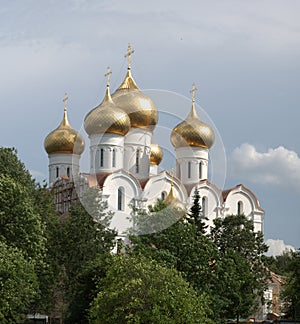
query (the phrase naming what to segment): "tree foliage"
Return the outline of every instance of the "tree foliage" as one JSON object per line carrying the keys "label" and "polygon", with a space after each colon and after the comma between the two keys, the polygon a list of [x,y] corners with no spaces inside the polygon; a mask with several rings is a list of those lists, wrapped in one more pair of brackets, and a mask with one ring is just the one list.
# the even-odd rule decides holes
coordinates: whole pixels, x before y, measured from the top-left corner
{"label": "tree foliage", "polygon": [[288,267],[289,274],[288,272],[287,282],[284,288],[282,296],[284,301],[284,309],[285,317],[291,319],[296,320],[300,320],[300,255],[299,250],[291,254],[291,260]]}
{"label": "tree foliage", "polygon": [[175,269],[171,269],[163,267],[153,260],[142,258],[129,257],[117,255],[114,258],[105,278],[99,281],[97,298],[93,301],[90,313],[91,319],[91,323],[168,323],[199,323],[203,324],[208,323],[212,323],[207,316],[209,310],[205,296],[198,297],[196,293]]}
{"label": "tree foliage", "polygon": [[6,243],[0,241],[0,323],[17,323],[24,318],[30,304],[34,299],[38,291],[38,282],[34,267],[35,266],[26,259],[21,251],[13,247],[8,247]]}

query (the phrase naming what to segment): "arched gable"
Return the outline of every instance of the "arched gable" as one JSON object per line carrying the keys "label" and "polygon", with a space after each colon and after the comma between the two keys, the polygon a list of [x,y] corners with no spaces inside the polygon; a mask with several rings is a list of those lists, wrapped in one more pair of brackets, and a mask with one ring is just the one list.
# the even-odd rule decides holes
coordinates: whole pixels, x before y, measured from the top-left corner
{"label": "arched gable", "polygon": [[162,197],[162,192],[167,196],[171,188],[171,184],[173,183],[173,190],[178,199],[184,203],[187,202],[188,195],[186,190],[184,186],[183,186],[178,178],[172,176],[168,171],[164,170],[157,175],[150,177],[144,185],[143,192],[143,198],[147,200],[147,205],[154,204],[156,203],[157,199]]}

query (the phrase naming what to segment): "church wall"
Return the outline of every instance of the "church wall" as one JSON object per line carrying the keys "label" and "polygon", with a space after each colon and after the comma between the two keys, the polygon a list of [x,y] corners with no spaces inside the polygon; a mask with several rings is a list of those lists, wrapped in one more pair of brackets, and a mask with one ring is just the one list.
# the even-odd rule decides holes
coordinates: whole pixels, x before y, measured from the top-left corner
{"label": "church wall", "polygon": [[[74,154],[65,154],[59,153],[61,154],[51,154],[47,157],[49,157],[49,182],[50,184],[54,182],[58,177],[67,176],[71,178],[75,177],[79,175],[79,165],[80,155]],[[58,172],[57,170],[58,167]]]}

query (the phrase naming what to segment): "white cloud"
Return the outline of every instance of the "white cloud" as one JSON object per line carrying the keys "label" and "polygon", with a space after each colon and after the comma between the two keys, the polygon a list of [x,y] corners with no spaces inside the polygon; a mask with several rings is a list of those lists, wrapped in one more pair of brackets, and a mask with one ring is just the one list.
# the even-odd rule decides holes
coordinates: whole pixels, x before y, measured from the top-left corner
{"label": "white cloud", "polygon": [[229,165],[230,169],[230,176],[243,180],[243,179],[254,183],[259,183],[269,185],[281,186],[295,190],[295,189],[300,191],[300,158],[296,152],[280,146],[274,149],[270,148],[265,152],[258,152],[255,146],[245,143],[239,147],[235,148],[231,156]]}
{"label": "white cloud", "polygon": [[281,255],[284,253],[282,252],[287,252],[291,250],[295,252],[295,248],[294,247],[290,245],[286,245],[284,241],[282,240],[276,239],[269,239],[265,241],[267,242],[266,243],[269,247],[269,249],[267,253],[265,254],[268,256],[276,256]]}

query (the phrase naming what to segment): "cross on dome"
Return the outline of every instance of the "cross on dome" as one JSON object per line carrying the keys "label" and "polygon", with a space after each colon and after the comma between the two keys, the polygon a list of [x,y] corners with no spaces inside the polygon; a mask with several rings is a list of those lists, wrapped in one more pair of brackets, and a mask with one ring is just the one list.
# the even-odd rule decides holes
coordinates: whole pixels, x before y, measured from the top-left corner
{"label": "cross on dome", "polygon": [[127,61],[128,69],[130,69],[130,60],[131,54],[135,53],[134,52],[134,49],[132,49],[130,43],[128,43],[127,53],[123,56],[126,58],[127,56]]}
{"label": "cross on dome", "polygon": [[67,109],[67,106],[68,96],[66,92],[65,95],[63,99],[64,105],[64,111],[68,110]]}
{"label": "cross on dome", "polygon": [[105,77],[107,78],[107,86],[110,86],[110,76],[112,73],[112,72],[109,66],[107,68],[107,73],[105,73]]}
{"label": "cross on dome", "polygon": [[192,95],[192,101],[194,104],[195,100],[195,91],[199,90],[195,87],[195,83],[193,83],[192,88],[190,91],[190,92]]}

